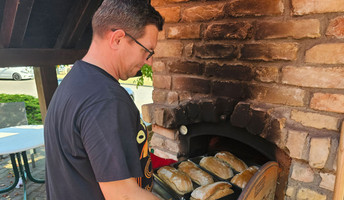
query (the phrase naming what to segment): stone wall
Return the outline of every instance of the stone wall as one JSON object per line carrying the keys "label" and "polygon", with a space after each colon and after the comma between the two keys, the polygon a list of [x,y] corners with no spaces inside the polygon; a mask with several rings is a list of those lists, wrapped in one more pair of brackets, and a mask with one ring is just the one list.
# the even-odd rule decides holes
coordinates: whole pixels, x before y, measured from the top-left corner
{"label": "stone wall", "polygon": [[[340,124],[344,117],[344,0],[160,0],[151,0],[152,4],[165,18],[166,23],[163,30],[160,34],[153,65],[153,104],[143,105],[144,120],[154,123],[153,131],[157,133],[152,137],[152,145],[156,153],[164,157],[177,159],[178,149],[178,129],[180,125],[205,121],[215,122],[222,119],[231,119],[232,123],[275,143],[279,147],[290,155],[292,162],[285,199],[332,199],[336,169],[336,155],[339,138]],[[249,116],[246,121],[237,120],[244,115]],[[164,150],[159,147],[168,147]]]}

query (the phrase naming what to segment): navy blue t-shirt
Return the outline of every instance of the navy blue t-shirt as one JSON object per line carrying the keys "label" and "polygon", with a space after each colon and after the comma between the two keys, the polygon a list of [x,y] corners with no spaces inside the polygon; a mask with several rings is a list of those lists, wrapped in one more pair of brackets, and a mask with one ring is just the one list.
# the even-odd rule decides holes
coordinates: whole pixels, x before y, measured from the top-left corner
{"label": "navy blue t-shirt", "polygon": [[104,182],[120,180],[135,177],[141,187],[151,191],[152,187],[152,175],[151,160],[148,152],[147,131],[145,126],[140,117],[139,111],[125,89],[121,87],[117,80],[100,68],[83,61],[77,61],[56,90],[49,106],[45,120],[44,128],[46,157],[46,186],[48,199],[93,199],[104,199],[98,182]]}

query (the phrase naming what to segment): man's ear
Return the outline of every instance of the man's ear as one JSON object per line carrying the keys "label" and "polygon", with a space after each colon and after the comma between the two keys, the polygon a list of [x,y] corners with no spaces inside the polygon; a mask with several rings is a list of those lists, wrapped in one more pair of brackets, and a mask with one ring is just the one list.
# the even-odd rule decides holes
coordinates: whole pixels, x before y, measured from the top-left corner
{"label": "man's ear", "polygon": [[119,29],[120,30],[112,31],[109,33],[109,39],[110,47],[114,49],[117,49],[121,43],[125,36],[125,32],[123,30]]}

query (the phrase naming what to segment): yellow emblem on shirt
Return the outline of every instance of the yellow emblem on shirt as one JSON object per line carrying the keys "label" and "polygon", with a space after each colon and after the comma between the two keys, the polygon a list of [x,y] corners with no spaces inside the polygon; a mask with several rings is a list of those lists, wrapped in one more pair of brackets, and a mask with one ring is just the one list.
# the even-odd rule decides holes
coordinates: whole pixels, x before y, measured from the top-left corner
{"label": "yellow emblem on shirt", "polygon": [[145,141],[146,137],[145,134],[143,130],[140,130],[137,135],[137,139],[136,137],[138,144],[140,144]]}

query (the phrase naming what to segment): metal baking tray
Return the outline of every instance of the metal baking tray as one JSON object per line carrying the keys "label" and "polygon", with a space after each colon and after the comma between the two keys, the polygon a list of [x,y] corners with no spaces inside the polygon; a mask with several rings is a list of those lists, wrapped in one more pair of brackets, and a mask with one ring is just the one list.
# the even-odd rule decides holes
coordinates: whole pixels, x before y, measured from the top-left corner
{"label": "metal baking tray", "polygon": [[[155,182],[156,183],[165,191],[162,191],[160,195],[166,199],[171,200],[169,199],[178,200],[189,200],[192,192],[181,195],[177,193],[167,184],[157,175],[157,172],[159,168],[156,168],[153,173]],[[230,183],[230,179],[223,179],[219,177],[198,165],[200,161],[203,157],[208,156],[212,156],[216,154],[216,152],[213,153],[211,153],[197,157],[192,158],[188,159],[190,161],[194,163],[200,168],[210,174],[213,178],[215,182],[221,181],[225,181],[231,184],[233,188],[231,188],[234,192],[234,193],[224,197],[223,197],[218,200],[237,200],[240,195],[242,191],[243,190],[239,187]],[[176,168],[177,169],[178,169],[178,165],[184,161],[179,161],[181,162],[174,163],[169,166]],[[200,186],[199,185],[193,182],[194,189],[195,189]],[[234,175],[238,173],[234,169],[233,171]],[[164,192],[168,193],[169,194],[164,194]]]}

